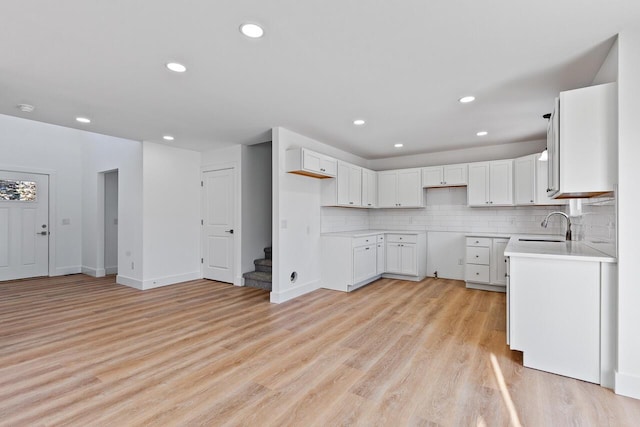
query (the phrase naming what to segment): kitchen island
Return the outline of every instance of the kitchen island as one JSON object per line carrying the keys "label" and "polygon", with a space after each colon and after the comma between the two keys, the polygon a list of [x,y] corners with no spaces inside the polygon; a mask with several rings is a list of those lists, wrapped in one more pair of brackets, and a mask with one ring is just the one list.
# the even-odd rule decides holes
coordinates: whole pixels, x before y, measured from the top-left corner
{"label": "kitchen island", "polygon": [[616,259],[581,242],[545,237],[513,236],[505,250],[505,256],[509,257],[507,292],[507,339],[511,349],[523,351],[523,366],[546,371],[612,387],[615,353],[615,289]]}

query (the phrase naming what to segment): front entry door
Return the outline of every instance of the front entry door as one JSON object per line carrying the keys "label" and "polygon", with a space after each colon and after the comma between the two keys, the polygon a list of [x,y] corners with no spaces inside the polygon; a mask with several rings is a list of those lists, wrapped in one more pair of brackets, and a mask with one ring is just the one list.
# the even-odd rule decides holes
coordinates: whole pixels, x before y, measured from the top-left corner
{"label": "front entry door", "polygon": [[203,193],[204,197],[203,204],[204,209],[202,246],[203,260],[203,277],[209,279],[230,283],[233,283],[234,248],[234,236],[235,176],[235,168],[203,172]]}
{"label": "front entry door", "polygon": [[48,193],[48,175],[0,171],[0,280],[10,280],[30,277],[47,276],[48,272],[49,230],[48,213],[49,198]]}

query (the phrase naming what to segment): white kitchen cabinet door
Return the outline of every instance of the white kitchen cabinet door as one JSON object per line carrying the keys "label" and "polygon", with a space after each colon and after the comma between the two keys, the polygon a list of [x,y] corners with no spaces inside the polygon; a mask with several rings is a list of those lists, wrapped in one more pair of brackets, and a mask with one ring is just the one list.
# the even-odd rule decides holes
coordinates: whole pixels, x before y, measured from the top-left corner
{"label": "white kitchen cabinet door", "polygon": [[421,183],[421,169],[408,169],[398,171],[398,177],[397,181],[398,185],[397,190],[397,202],[400,207],[418,207],[422,205],[422,195],[423,189]]}
{"label": "white kitchen cabinet door", "polygon": [[362,246],[353,249],[353,283],[356,284],[358,283],[376,276],[377,265],[376,254],[376,245],[371,245],[367,246]]}
{"label": "white kitchen cabinet door", "polygon": [[535,203],[536,195],[536,187],[537,165],[536,165],[538,154],[530,155],[515,159],[514,164],[514,181],[515,203],[517,205],[530,205]]}
{"label": "white kitchen cabinet door", "polygon": [[385,271],[385,263],[386,259],[385,254],[385,246],[384,242],[380,242],[382,243],[377,243],[376,254],[376,274],[379,275],[383,274]]}
{"label": "white kitchen cabinet door", "polygon": [[323,185],[328,188],[323,188],[323,205],[334,205],[350,207],[360,207],[362,204],[362,168],[342,161],[338,162],[338,173],[335,181],[328,181]]}
{"label": "white kitchen cabinet door", "polygon": [[491,283],[498,285],[506,285],[507,263],[507,258],[504,254],[504,251],[510,239],[493,239],[493,253],[491,259]]}
{"label": "white kitchen cabinet door", "polygon": [[362,206],[370,208],[373,208],[377,206],[377,176],[375,171],[370,170],[366,169],[362,169]]}
{"label": "white kitchen cabinet door", "polygon": [[311,172],[330,177],[335,177],[337,173],[337,160],[319,153],[304,149],[300,149],[302,157],[302,169]]}
{"label": "white kitchen cabinet door", "polygon": [[535,201],[536,205],[564,205],[568,204],[568,199],[554,199],[550,197],[547,191],[549,187],[548,182],[548,172],[549,162],[537,160],[536,163],[536,194]]}
{"label": "white kitchen cabinet door", "polygon": [[398,176],[395,171],[386,171],[382,172],[378,172],[378,208],[393,207],[397,207],[396,194]]}
{"label": "white kitchen cabinet door", "polygon": [[401,255],[401,244],[397,243],[387,243],[385,250],[386,268],[386,272],[392,273],[402,274]]}
{"label": "white kitchen cabinet door", "polygon": [[434,167],[427,167],[422,169],[422,187],[440,187],[444,185],[443,166],[436,166]]}
{"label": "white kitchen cabinet door", "polygon": [[460,186],[467,185],[467,164],[458,164],[456,165],[447,165],[443,167],[443,181],[445,185],[450,186]]}
{"label": "white kitchen cabinet door", "polygon": [[401,265],[400,269],[400,273],[403,274],[414,276],[418,275],[417,256],[416,244],[401,244],[400,249],[400,261]]}
{"label": "white kitchen cabinet door", "polygon": [[513,160],[503,160],[501,161],[494,161],[490,162],[490,172],[489,183],[490,187],[489,196],[489,205],[513,205]]}
{"label": "white kitchen cabinet door", "polygon": [[468,206],[485,206],[489,204],[489,162],[480,162],[478,163],[471,163],[468,167],[468,188],[467,186],[468,202]]}

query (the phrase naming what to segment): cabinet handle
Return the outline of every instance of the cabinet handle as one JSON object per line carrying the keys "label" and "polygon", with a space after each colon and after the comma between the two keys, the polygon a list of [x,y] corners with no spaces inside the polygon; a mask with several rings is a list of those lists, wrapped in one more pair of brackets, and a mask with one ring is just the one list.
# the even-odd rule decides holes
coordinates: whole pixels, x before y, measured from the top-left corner
{"label": "cabinet handle", "polygon": [[504,276],[507,277],[508,277],[507,273],[505,273]]}
{"label": "cabinet handle", "polygon": [[476,275],[479,275],[479,272],[476,272]]}
{"label": "cabinet handle", "polygon": [[533,201],[535,200],[530,200],[531,203],[535,202]]}
{"label": "cabinet handle", "polygon": [[447,184],[447,182],[443,182],[443,184]]}
{"label": "cabinet handle", "polygon": [[493,204],[493,201],[488,202],[491,204]]}
{"label": "cabinet handle", "polygon": [[369,203],[368,206],[371,206],[373,204]]}
{"label": "cabinet handle", "polygon": [[349,202],[349,204],[354,204],[354,202]]}
{"label": "cabinet handle", "polygon": [[367,247],[366,246],[365,250],[369,250],[371,248]]}
{"label": "cabinet handle", "polygon": [[479,244],[479,241],[475,241],[476,244]]}
{"label": "cabinet handle", "polygon": [[474,257],[479,258],[479,256],[477,255]]}

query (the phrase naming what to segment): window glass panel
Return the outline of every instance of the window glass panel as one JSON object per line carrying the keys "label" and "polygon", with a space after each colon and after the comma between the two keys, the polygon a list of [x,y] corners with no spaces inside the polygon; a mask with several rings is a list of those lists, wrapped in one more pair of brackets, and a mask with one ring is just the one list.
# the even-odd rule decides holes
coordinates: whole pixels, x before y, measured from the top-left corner
{"label": "window glass panel", "polygon": [[37,191],[35,182],[4,179],[0,179],[0,200],[30,201],[35,201]]}

